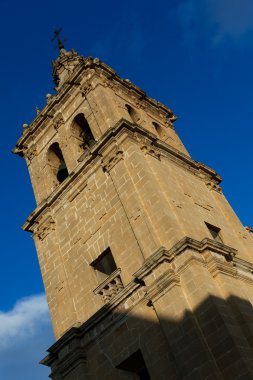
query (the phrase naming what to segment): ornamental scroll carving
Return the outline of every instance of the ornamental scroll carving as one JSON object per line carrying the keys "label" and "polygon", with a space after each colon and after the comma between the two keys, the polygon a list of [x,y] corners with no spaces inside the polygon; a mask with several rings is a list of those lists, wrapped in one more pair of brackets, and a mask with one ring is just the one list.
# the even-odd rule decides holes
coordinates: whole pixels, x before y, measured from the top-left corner
{"label": "ornamental scroll carving", "polygon": [[39,239],[43,241],[45,238],[50,232],[55,230],[55,222],[52,217],[53,216],[49,216],[47,219],[40,224],[38,226],[34,232],[34,235],[38,237]]}

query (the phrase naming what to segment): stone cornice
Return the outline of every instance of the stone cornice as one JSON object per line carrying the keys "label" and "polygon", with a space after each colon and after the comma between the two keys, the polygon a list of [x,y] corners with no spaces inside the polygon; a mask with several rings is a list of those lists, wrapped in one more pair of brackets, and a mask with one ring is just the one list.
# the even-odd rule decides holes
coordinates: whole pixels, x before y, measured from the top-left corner
{"label": "stone cornice", "polygon": [[[58,360],[56,366],[54,366],[54,372],[58,371],[58,369],[60,373],[65,376],[71,370],[77,366],[81,363],[86,364],[87,360],[86,359],[86,355],[82,348],[80,347],[76,347],[74,351],[73,349],[70,353],[67,353],[62,359]],[[48,355],[47,357],[40,361],[40,365],[41,364],[49,365],[54,364],[54,358]]]}
{"label": "stone cornice", "polygon": [[[166,292],[173,286],[180,286],[180,267],[176,270],[176,266],[171,264],[176,263],[176,258],[186,252],[191,253],[193,260],[198,260],[195,255],[200,255],[199,263],[206,263],[205,266],[213,273],[214,268],[213,263],[210,265],[214,256],[216,261],[220,265],[216,265],[215,270],[224,274],[236,276],[241,279],[249,281],[253,286],[253,265],[250,263],[235,257],[237,251],[233,248],[208,238],[198,241],[189,237],[185,237],[167,251],[163,246],[157,250],[147,259],[139,270],[133,274],[134,279],[118,294],[89,319],[83,323],[79,323],[68,331],[52,346],[48,350],[49,354],[41,363],[50,366],[54,360],[58,361],[57,354],[65,345],[74,340],[86,338],[82,343],[83,348],[96,338],[91,332],[92,328],[96,328],[96,336],[103,334],[112,325],[126,317],[127,313],[140,302],[145,302],[151,306],[160,296]],[[149,286],[146,286],[146,280],[150,274],[164,263],[169,264],[164,269]],[[114,318],[109,318],[109,322],[103,322],[102,327],[98,323],[106,318],[114,312]],[[236,272],[235,265],[240,265],[240,270],[246,274],[242,275],[238,271]],[[186,261],[182,266],[191,266],[187,256]]]}
{"label": "stone cornice", "polygon": [[120,275],[121,271],[121,269],[119,268],[117,269],[102,282],[97,288],[93,290],[94,294],[98,295],[101,291],[108,283],[109,282],[117,276]]}
{"label": "stone cornice", "polygon": [[31,213],[23,227],[24,230],[32,232],[34,231],[33,225],[37,223],[37,219],[51,207],[55,201],[59,200],[63,197],[66,196],[70,186],[74,186],[79,180],[79,175],[83,180],[84,173],[93,172],[96,168],[95,163],[99,163],[105,170],[110,170],[119,160],[123,159],[123,152],[120,146],[125,138],[130,138],[138,143],[141,147],[152,146],[153,151],[157,150],[159,155],[163,155],[177,164],[196,175],[204,181],[209,180],[217,184],[221,181],[221,177],[212,169],[203,164],[197,162],[193,160],[188,156],[180,152],[176,149],[157,139],[156,136],[149,132],[141,126],[133,124],[123,119],[121,119],[114,128],[107,131],[99,141],[90,148],[89,152],[80,157],[79,163],[74,171],[70,173],[66,180],[56,188],[50,196],[45,200]]}
{"label": "stone cornice", "polygon": [[154,254],[149,257],[145,262],[145,264],[133,275],[137,278],[142,279],[146,276],[153,270],[155,266],[162,262],[166,259],[166,261],[171,262],[179,255],[187,249],[191,249],[197,252],[202,253],[208,249],[225,257],[233,258],[237,254],[237,250],[233,248],[208,238],[203,239],[202,241],[198,241],[189,237],[185,237],[172,247],[169,251],[165,251],[165,248],[161,248]]}
{"label": "stone cornice", "polygon": [[13,153],[17,154],[23,157],[23,151],[25,148],[30,137],[34,135],[35,132],[43,126],[47,125],[53,119],[56,114],[60,104],[64,104],[71,95],[71,89],[81,85],[82,80],[85,73],[88,69],[100,69],[108,80],[113,80],[129,90],[133,91],[138,101],[144,100],[154,107],[160,110],[164,115],[169,114],[174,121],[176,119],[171,110],[161,103],[147,96],[147,94],[137,86],[128,80],[122,78],[111,68],[97,58],[93,59],[92,57],[85,58],[81,57],[82,58],[70,75],[68,79],[55,95],[52,95],[45,106],[27,128],[23,132],[23,134],[17,143],[15,148],[13,149]]}

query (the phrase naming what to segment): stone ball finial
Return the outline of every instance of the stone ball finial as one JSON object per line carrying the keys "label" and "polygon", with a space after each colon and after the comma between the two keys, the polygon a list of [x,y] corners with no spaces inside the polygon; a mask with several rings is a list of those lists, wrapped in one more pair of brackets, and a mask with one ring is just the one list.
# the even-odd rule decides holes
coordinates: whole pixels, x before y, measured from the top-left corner
{"label": "stone ball finial", "polygon": [[23,125],[23,129],[26,129],[30,126],[28,124],[24,123]]}
{"label": "stone ball finial", "polygon": [[49,102],[52,96],[52,95],[48,93],[47,95],[46,93],[46,98],[47,104]]}

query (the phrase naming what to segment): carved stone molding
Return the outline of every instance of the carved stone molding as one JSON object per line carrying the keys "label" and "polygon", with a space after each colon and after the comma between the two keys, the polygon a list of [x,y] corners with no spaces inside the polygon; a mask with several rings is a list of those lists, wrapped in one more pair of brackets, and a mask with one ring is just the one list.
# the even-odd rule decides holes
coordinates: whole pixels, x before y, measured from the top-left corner
{"label": "carved stone molding", "polygon": [[137,101],[136,104],[136,108],[144,110],[147,108],[145,104],[143,102],[139,101]]}
{"label": "carved stone molding", "polygon": [[80,90],[83,97],[86,97],[93,88],[90,80],[88,80],[81,86]]}
{"label": "carved stone molding", "polygon": [[207,261],[208,263],[208,269],[210,273],[214,278],[218,276],[220,274],[224,274],[232,277],[236,277],[237,271],[233,265],[229,266],[227,262],[226,261],[222,262],[219,257],[212,256],[210,257],[209,257]]}
{"label": "carved stone molding", "polygon": [[144,153],[146,156],[146,154],[150,155],[155,158],[159,160],[160,160],[161,156],[161,154],[156,150],[152,147],[147,145],[143,145],[141,148],[141,149]]}
{"label": "carved stone molding", "polygon": [[28,159],[29,162],[31,162],[34,157],[37,156],[38,152],[37,151],[37,146],[34,144],[32,144],[29,149],[27,148],[23,150],[24,155],[26,159]]}
{"label": "carved stone molding", "polygon": [[163,125],[168,128],[169,127],[173,129],[174,129],[174,127],[172,123],[172,121],[176,120],[176,118],[175,116],[172,120],[168,118],[164,118],[163,122],[164,121]]}
{"label": "carved stone molding", "polygon": [[113,89],[115,86],[114,81],[113,83],[112,79],[108,78],[105,78],[103,77],[100,82],[100,83],[103,87],[107,87]]}
{"label": "carved stone molding", "polygon": [[117,147],[112,151],[105,157],[103,158],[102,163],[103,170],[107,172],[111,172],[110,171],[118,162],[124,158],[124,155],[122,150]]}
{"label": "carved stone molding", "polygon": [[[177,150],[158,139],[154,135],[138,125],[134,125],[125,119],[121,119],[115,127],[110,129],[106,135],[101,138],[91,150],[90,155],[81,156],[79,160],[80,164],[76,168],[74,172],[59,186],[55,190],[53,194],[47,198],[46,202],[38,206],[34,212],[32,218],[29,217],[23,227],[27,231],[33,231],[33,225],[44,209],[51,207],[55,200],[61,196],[69,185],[75,178],[76,184],[82,177],[85,172],[88,179],[92,162],[92,167],[100,164],[104,171],[109,171],[122,159],[124,159],[124,153],[116,143],[115,135],[118,141],[123,141],[126,139],[130,139],[137,143],[140,148],[142,147],[144,154],[152,154],[158,159],[161,153],[161,159],[167,159],[191,173],[199,177],[209,186],[209,184],[216,187],[216,191],[220,193],[218,183],[222,180],[215,171],[208,167],[202,165],[200,170],[205,170],[205,174],[204,178],[199,176],[200,164]],[[23,155],[24,146],[17,146],[15,152],[18,154]],[[108,149],[112,146],[111,150]]]}
{"label": "carved stone molding", "polygon": [[72,202],[78,195],[82,194],[82,191],[86,188],[87,184],[87,182],[85,181],[81,183],[80,183],[78,187],[77,185],[77,188],[71,191],[69,198],[69,202]]}
{"label": "carved stone molding", "polygon": [[52,217],[53,216],[49,216],[47,219],[40,224],[38,226],[34,232],[34,236],[36,236],[40,239],[38,240],[44,240],[45,238],[50,232],[55,230],[55,222]]}
{"label": "carved stone molding", "polygon": [[56,119],[53,123],[54,129],[57,130],[64,124],[64,121],[62,117],[61,116],[57,118]]}
{"label": "carved stone molding", "polygon": [[219,193],[222,193],[222,189],[221,188],[218,184],[213,181],[206,181],[206,186],[207,186],[209,190],[213,190]]}
{"label": "carved stone molding", "polygon": [[[200,264],[215,277],[220,274],[240,279],[249,283],[253,284],[252,264],[235,257],[236,250],[230,247],[207,238],[200,241],[185,237],[168,250],[163,247],[159,248],[145,261],[140,269],[133,274],[133,281],[118,289],[114,284],[109,297],[105,299],[106,304],[84,323],[76,324],[63,335],[48,351],[49,353],[42,363],[53,368],[59,369],[63,364],[70,368],[68,357],[72,357],[72,352],[78,352],[78,347],[82,346],[82,353],[85,353],[86,347],[90,347],[90,343],[98,340],[102,335],[107,333],[112,328],[112,320],[115,326],[118,321],[122,320],[123,313],[127,313],[140,303],[155,307],[160,297],[169,292],[172,288],[184,286],[180,281],[181,273],[186,270],[186,266],[191,266],[191,259]],[[119,275],[119,269],[95,290],[95,293],[103,296],[103,289],[109,284],[113,277]],[[178,260],[180,265],[173,265]],[[85,354],[82,361],[85,363]]]}
{"label": "carved stone molding", "polygon": [[109,276],[94,290],[94,294],[99,295],[101,296],[104,302],[105,303],[109,302],[113,297],[121,291],[124,287],[120,276],[121,270],[119,267],[116,271],[115,271]]}

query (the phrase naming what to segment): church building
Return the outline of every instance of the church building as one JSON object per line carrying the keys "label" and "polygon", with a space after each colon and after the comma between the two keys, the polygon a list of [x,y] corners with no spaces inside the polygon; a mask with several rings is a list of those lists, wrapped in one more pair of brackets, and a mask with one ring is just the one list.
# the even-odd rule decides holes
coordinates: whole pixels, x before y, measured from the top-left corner
{"label": "church building", "polygon": [[47,95],[46,104],[29,126],[25,125],[14,151],[26,160],[37,204],[36,208],[26,220],[23,229],[32,233],[37,251],[56,340],[41,363],[51,368],[51,379],[56,380],[149,380],[212,380],[216,379],[239,380],[253,380],[253,228],[243,226],[222,193],[221,178],[213,169],[191,158],[176,132],[173,124],[176,119],[173,111],[151,97],[129,80],[123,79],[111,68],[97,58],[83,57],[73,50],[67,52],[61,44],[59,57],[53,62],[53,76],[56,87],[54,95]]}

